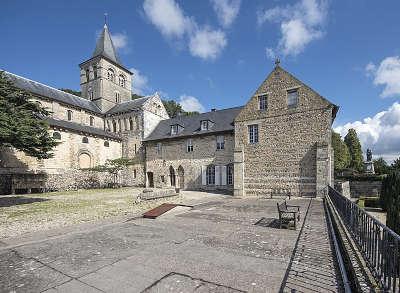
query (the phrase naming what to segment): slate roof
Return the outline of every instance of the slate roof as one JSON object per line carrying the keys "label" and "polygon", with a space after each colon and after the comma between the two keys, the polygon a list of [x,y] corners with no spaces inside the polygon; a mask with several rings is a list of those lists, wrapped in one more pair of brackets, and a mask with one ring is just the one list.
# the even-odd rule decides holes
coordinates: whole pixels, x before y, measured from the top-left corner
{"label": "slate roof", "polygon": [[48,118],[45,120],[47,120],[50,126],[63,128],[66,129],[78,132],[81,132],[94,135],[99,136],[105,137],[113,139],[121,140],[121,139],[117,134],[110,132],[105,131],[101,129],[89,126],[82,125],[74,122],[67,121],[54,119],[52,118]]}
{"label": "slate roof", "polygon": [[[239,107],[231,108],[208,112],[191,116],[181,116],[174,118],[160,121],[160,122],[154,130],[144,141],[151,141],[167,139],[173,139],[178,137],[182,137],[200,135],[209,134],[227,131],[233,131],[234,127],[233,123],[235,118],[244,107]],[[213,126],[209,130],[201,131],[200,124],[204,120],[209,120],[213,122]],[[176,123],[184,127],[182,131],[175,135],[170,135],[171,125],[175,125]]]}
{"label": "slate roof", "polygon": [[83,98],[73,95],[51,87],[35,81],[4,71],[5,74],[13,84],[17,87],[28,91],[35,94],[66,104],[74,106],[96,113],[101,114],[101,111],[97,105],[93,102]]}
{"label": "slate roof", "polygon": [[147,101],[151,98],[151,96],[148,96],[144,97],[129,101],[121,103],[116,105],[108,111],[106,112],[107,116],[109,114],[114,114],[119,113],[128,112],[132,110],[136,109],[140,107]]}
{"label": "slate roof", "polygon": [[121,63],[116,52],[114,45],[112,41],[110,33],[109,33],[107,25],[105,24],[103,28],[103,30],[100,36],[97,41],[95,50],[92,57],[101,56],[105,57],[118,64],[121,65]]}

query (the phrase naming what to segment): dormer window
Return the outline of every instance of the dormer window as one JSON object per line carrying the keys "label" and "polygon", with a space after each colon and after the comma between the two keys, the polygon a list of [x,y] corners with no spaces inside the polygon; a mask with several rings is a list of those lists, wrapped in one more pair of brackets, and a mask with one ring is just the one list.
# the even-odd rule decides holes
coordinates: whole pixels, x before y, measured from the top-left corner
{"label": "dormer window", "polygon": [[171,135],[174,135],[178,133],[178,125],[171,125]]}
{"label": "dormer window", "polygon": [[209,129],[209,121],[207,120],[202,120],[201,123],[201,130],[204,131]]}

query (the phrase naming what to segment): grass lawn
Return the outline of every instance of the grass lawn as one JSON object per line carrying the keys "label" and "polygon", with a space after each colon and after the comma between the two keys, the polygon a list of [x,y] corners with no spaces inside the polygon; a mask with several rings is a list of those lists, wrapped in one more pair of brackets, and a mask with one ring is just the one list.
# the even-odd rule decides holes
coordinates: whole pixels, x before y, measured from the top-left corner
{"label": "grass lawn", "polygon": [[[61,227],[116,216],[120,216],[136,214],[153,207],[157,205],[164,200],[142,202],[138,204],[135,203],[136,195],[142,193],[142,188],[121,188],[119,189],[98,189],[34,194],[18,195],[0,196],[0,239],[17,236],[25,233]],[[179,198],[169,198],[168,201],[179,201]]]}

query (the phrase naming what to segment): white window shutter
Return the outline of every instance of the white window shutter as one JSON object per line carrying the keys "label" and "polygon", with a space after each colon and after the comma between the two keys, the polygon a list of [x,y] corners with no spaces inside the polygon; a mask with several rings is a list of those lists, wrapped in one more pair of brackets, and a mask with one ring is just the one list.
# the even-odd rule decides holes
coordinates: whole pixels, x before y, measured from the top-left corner
{"label": "white window shutter", "polygon": [[215,166],[215,185],[220,185],[220,166]]}
{"label": "white window shutter", "polygon": [[201,166],[202,180],[202,185],[206,185],[207,184],[206,179],[206,166]]}
{"label": "white window shutter", "polygon": [[221,185],[227,185],[227,166],[221,166]]}

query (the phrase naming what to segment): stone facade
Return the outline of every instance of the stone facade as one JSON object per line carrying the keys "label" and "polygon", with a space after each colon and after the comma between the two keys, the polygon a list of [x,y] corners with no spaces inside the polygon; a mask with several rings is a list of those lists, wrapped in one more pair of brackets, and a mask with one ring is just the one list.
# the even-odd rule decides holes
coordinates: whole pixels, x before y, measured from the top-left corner
{"label": "stone facade", "polygon": [[[295,195],[306,196],[322,195],[325,191],[328,184],[332,184],[332,169],[331,126],[335,112],[335,106],[279,66],[277,66],[257,90],[235,120],[235,175],[242,180],[235,180],[235,195],[261,195],[279,193],[283,190]],[[249,143],[249,125],[258,125],[258,143]],[[297,92],[297,102],[295,107],[288,107],[289,92]],[[263,96],[267,96],[267,107],[260,110],[259,99]]]}

